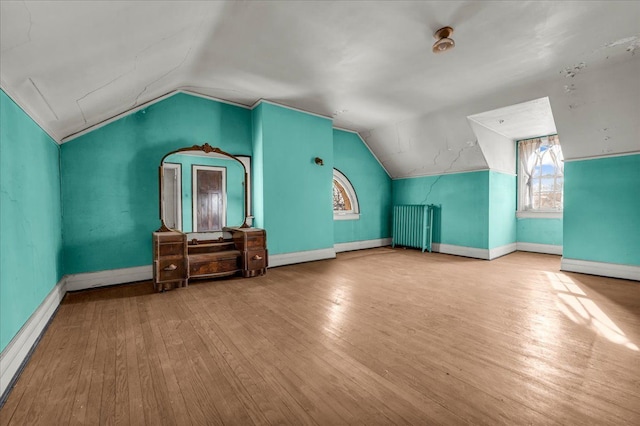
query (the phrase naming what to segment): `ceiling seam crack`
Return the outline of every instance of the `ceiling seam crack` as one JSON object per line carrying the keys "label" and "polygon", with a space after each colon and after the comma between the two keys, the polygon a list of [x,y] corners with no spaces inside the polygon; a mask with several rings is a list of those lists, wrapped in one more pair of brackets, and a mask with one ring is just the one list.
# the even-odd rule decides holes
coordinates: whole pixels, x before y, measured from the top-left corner
{"label": "ceiling seam crack", "polygon": [[[140,93],[136,97],[132,106],[138,105],[139,100],[141,96],[145,93],[150,86],[161,80],[175,71],[181,67],[185,63],[194,47],[193,42],[187,52],[179,64],[174,67],[150,83],[146,85]],[[145,49],[138,54],[140,54],[152,46],[150,46],[146,49]],[[201,21],[200,27],[203,25]],[[201,31],[199,27],[198,32]],[[136,55],[136,61],[138,56]]]}

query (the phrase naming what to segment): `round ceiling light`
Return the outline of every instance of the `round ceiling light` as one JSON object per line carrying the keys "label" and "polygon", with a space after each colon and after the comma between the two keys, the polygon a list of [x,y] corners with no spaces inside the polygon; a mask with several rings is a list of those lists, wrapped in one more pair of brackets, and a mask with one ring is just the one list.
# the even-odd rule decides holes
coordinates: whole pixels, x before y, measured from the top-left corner
{"label": "round ceiling light", "polygon": [[440,53],[445,51],[450,50],[455,46],[455,41],[449,37],[453,34],[453,28],[447,26],[440,29],[435,32],[433,37],[437,39],[432,48],[433,53]]}

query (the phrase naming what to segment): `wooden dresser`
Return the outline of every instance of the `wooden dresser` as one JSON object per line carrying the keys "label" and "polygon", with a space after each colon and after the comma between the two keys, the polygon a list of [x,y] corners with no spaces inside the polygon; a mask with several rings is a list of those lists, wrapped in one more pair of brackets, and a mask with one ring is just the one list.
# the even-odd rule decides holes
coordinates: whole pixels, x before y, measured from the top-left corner
{"label": "wooden dresser", "polygon": [[153,278],[155,291],[162,291],[178,287],[187,286],[189,279],[224,277],[239,274],[245,277],[253,277],[264,274],[268,265],[268,257],[266,245],[266,233],[263,229],[255,228],[224,228],[224,232],[232,237],[212,240],[187,240],[187,234],[176,231],[153,233],[153,247],[154,263]]}
{"label": "wooden dresser", "polygon": [[226,228],[224,229],[232,233],[234,244],[241,254],[241,269],[243,277],[253,277],[257,275],[263,275],[266,271],[268,265],[268,261],[266,241],[266,234],[265,230],[257,228]]}
{"label": "wooden dresser", "polygon": [[175,231],[169,232],[153,232],[153,279],[155,291],[162,291],[177,287],[183,287],[187,286],[187,249],[186,234]]}

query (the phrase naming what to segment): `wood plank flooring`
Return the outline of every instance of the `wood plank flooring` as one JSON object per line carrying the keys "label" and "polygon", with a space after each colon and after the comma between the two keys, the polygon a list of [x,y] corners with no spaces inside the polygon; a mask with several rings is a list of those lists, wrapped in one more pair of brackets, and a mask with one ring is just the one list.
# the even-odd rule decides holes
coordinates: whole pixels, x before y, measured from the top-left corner
{"label": "wood plank flooring", "polygon": [[156,294],[147,282],[68,294],[0,413],[0,425],[109,424],[158,425],[221,424],[319,424],[491,424],[639,425],[640,417],[640,282],[559,272],[560,257],[518,252],[490,262],[411,250],[383,248],[339,254],[337,259],[270,269],[265,277],[194,282],[187,288]]}

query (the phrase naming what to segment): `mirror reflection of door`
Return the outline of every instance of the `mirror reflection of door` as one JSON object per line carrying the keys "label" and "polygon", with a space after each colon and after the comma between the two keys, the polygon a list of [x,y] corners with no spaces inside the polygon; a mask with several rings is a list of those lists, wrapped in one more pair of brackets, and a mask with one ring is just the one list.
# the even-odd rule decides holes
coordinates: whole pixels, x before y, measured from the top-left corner
{"label": "mirror reflection of door", "polygon": [[206,166],[193,165],[193,223],[195,232],[218,231],[222,229],[225,225],[226,199],[226,168],[222,167]]}
{"label": "mirror reflection of door", "polygon": [[164,163],[163,166],[163,201],[164,222],[166,226],[172,229],[181,230],[182,226],[181,205],[181,164]]}

